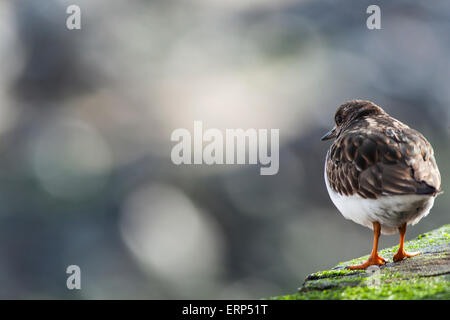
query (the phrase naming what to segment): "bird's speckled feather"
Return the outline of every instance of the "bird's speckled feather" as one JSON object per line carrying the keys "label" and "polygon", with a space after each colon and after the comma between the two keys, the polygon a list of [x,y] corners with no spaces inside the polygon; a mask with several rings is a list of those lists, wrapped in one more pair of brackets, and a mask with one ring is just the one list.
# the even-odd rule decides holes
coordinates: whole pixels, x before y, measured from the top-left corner
{"label": "bird's speckled feather", "polygon": [[433,205],[435,196],[441,192],[441,177],[434,156],[433,148],[422,134],[391,117],[379,107],[369,101],[353,100],[340,106],[335,115],[336,126],[333,135],[335,139],[327,153],[324,172],[327,189],[332,200],[344,217],[371,228],[374,221],[381,223],[381,233],[393,233],[403,224],[414,224],[428,214]]}
{"label": "bird's speckled feather", "polygon": [[369,108],[358,108],[358,104],[345,104],[338,109],[336,115],[343,114],[345,123],[345,116],[354,116],[351,120],[344,125],[330,148],[327,158],[326,169],[331,188],[339,194],[348,195],[357,194],[364,198],[376,199],[384,195],[429,194],[436,194],[440,192],[441,179],[436,163],[432,147],[422,134],[386,114],[382,109],[371,103]]}

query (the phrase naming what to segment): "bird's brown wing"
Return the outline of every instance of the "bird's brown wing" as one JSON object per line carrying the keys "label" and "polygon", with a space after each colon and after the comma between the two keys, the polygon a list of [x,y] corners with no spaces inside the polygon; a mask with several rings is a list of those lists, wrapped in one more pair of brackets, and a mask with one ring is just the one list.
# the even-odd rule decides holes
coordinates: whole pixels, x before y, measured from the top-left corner
{"label": "bird's brown wing", "polygon": [[440,175],[434,157],[432,147],[424,137],[418,132],[405,126],[405,128],[398,129],[390,127],[380,130],[350,130],[336,140],[331,147],[327,162],[327,174],[332,188],[337,192],[344,195],[351,195],[356,193],[365,198],[375,199],[382,195],[429,194],[436,194],[440,192]]}

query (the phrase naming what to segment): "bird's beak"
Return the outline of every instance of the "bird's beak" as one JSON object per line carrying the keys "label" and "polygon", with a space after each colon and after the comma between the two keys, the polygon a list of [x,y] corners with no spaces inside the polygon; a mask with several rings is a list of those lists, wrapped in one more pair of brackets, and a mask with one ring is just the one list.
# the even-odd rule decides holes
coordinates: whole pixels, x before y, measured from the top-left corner
{"label": "bird's beak", "polygon": [[336,137],[336,127],[334,127],[334,128],[325,134],[321,139],[323,141],[331,139]]}

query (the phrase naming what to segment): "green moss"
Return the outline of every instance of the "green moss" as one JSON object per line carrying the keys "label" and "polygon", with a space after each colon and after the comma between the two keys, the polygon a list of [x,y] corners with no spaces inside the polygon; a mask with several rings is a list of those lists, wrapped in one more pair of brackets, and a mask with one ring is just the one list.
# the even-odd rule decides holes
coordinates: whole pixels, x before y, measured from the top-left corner
{"label": "green moss", "polygon": [[302,292],[308,291],[311,290],[316,290],[320,288],[323,289],[330,289],[339,286],[355,286],[361,283],[364,279],[361,277],[342,277],[337,279],[335,278],[330,279],[328,278],[323,279],[319,279],[315,281],[306,282],[304,286],[301,288]]}
{"label": "green moss", "polygon": [[332,270],[320,271],[312,274],[307,278],[310,279],[316,279],[341,276],[348,275],[352,275],[357,274],[364,273],[364,271],[358,270],[339,269],[337,270]]}
{"label": "green moss", "polygon": [[448,282],[440,277],[435,277],[431,278],[421,278],[409,280],[405,280],[388,282],[384,282],[381,286],[365,287],[345,288],[340,296],[344,299],[426,299],[449,298],[448,286]]}
{"label": "green moss", "polygon": [[[364,262],[369,256],[362,257],[341,263],[333,269],[314,273],[309,276],[298,293],[270,298],[272,299],[283,300],[336,299],[344,299],[348,300],[361,299],[450,299],[450,277],[448,265],[448,261],[450,254],[450,225],[445,225],[438,229],[421,235],[405,244],[405,250],[414,251],[421,251],[425,254],[412,258],[414,262],[392,263],[382,268],[375,274],[370,274],[363,270],[348,270],[343,267]],[[380,255],[391,260],[399,246],[395,246],[381,250]]]}
{"label": "green moss", "polygon": [[322,299],[331,300],[329,299],[350,300],[387,299],[392,300],[415,299],[450,299],[449,286],[449,280],[442,277],[424,278],[417,279],[386,282],[379,286],[356,286],[336,287],[329,289],[308,291],[272,298],[278,300],[299,300]]}

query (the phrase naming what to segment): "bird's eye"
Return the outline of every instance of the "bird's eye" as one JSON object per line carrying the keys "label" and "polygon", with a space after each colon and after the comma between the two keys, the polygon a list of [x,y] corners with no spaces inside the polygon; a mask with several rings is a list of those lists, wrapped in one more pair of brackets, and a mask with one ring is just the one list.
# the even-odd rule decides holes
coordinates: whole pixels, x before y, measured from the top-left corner
{"label": "bird's eye", "polygon": [[337,125],[341,124],[343,119],[341,115],[337,115],[335,120]]}

